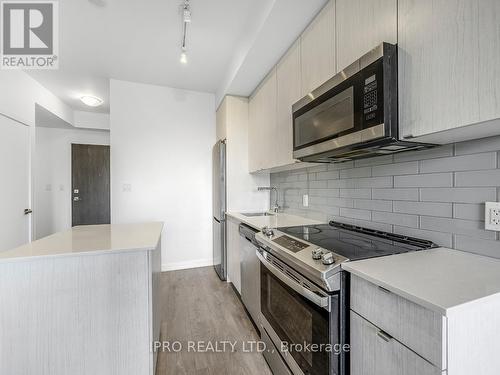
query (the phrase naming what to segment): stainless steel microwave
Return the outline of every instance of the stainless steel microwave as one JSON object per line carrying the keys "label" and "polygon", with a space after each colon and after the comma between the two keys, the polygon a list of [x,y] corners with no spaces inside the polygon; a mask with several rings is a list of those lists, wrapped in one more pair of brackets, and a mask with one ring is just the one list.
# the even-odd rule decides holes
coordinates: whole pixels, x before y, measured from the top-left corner
{"label": "stainless steel microwave", "polygon": [[313,162],[336,162],[381,155],[415,149],[431,147],[432,145],[399,140],[398,127],[398,90],[397,45],[382,43],[293,105],[293,155],[296,159]]}

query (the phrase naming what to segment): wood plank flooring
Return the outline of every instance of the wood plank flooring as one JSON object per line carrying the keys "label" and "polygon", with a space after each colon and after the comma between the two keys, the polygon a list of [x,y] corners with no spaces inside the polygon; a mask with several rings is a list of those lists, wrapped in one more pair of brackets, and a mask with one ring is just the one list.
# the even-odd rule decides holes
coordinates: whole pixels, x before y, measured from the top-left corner
{"label": "wood plank flooring", "polygon": [[[156,375],[222,375],[249,374],[270,375],[272,374],[263,357],[259,352],[243,352],[243,342],[258,340],[259,338],[240,301],[228,283],[219,280],[212,267],[207,267],[186,270],[166,272],[162,273],[161,292],[163,303],[161,334],[161,340],[171,343],[178,340],[182,345],[181,352],[165,351],[159,351],[158,356]],[[226,352],[201,352],[188,349],[188,341],[219,342],[225,341],[236,342],[235,351],[231,352],[229,344]]]}

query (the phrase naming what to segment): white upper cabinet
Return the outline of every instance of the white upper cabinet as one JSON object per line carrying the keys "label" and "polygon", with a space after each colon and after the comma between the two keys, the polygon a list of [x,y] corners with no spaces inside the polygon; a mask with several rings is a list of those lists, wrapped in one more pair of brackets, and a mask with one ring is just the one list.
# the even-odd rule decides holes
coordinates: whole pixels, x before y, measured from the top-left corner
{"label": "white upper cabinet", "polygon": [[302,97],[316,88],[333,76],[336,72],[335,41],[335,0],[330,0],[303,33],[301,36],[301,80],[302,84],[301,91]]}
{"label": "white upper cabinet", "polygon": [[269,169],[275,166],[275,161],[276,155],[274,134],[276,134],[276,102],[277,96],[276,73],[276,69],[274,67],[258,88],[250,99],[249,106],[249,143],[248,147],[249,157],[249,168],[250,172],[255,172],[260,170]]}
{"label": "white upper cabinet", "polygon": [[336,41],[337,68],[339,72],[376,46],[383,42],[388,42],[393,44],[397,43],[397,0],[336,0]]}
{"label": "white upper cabinet", "polygon": [[292,164],[296,161],[292,157],[293,151],[292,105],[301,98],[301,67],[300,44],[297,40],[279,62],[276,69],[277,91],[277,126],[275,138],[276,146],[275,150],[276,156],[275,162],[276,166],[282,166]]}
{"label": "white upper cabinet", "polygon": [[466,128],[464,126],[500,118],[500,0],[399,0],[398,17],[398,34],[400,135],[418,137],[423,141],[439,143],[449,143],[453,141],[487,136],[495,133],[500,134],[500,125],[493,126],[484,124]]}

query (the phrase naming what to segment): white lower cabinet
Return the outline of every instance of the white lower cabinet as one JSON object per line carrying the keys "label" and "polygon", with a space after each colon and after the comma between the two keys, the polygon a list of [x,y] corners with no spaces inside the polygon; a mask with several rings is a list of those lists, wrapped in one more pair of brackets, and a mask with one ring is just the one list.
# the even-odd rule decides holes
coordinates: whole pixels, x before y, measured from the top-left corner
{"label": "white lower cabinet", "polygon": [[239,222],[235,221],[228,217],[227,216],[226,225],[226,240],[227,248],[226,246],[227,256],[227,275],[228,281],[232,282],[235,288],[241,293],[241,283],[240,260],[240,247]]}
{"label": "white lower cabinet", "polygon": [[351,328],[351,375],[441,375],[442,371],[437,368],[430,363],[384,332],[351,310],[350,324]]}

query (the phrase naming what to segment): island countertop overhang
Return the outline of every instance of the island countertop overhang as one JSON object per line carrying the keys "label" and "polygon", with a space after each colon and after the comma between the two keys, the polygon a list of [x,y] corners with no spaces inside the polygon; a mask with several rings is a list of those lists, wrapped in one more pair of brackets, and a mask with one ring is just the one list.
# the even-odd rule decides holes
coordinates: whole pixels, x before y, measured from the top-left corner
{"label": "island countertop overhang", "polygon": [[113,224],[78,226],[65,231],[59,232],[16,248],[0,252],[0,263],[21,260],[26,260],[50,257],[78,255],[96,255],[102,253],[137,251],[147,251],[156,249],[161,237],[163,222],[147,222],[148,223]]}

